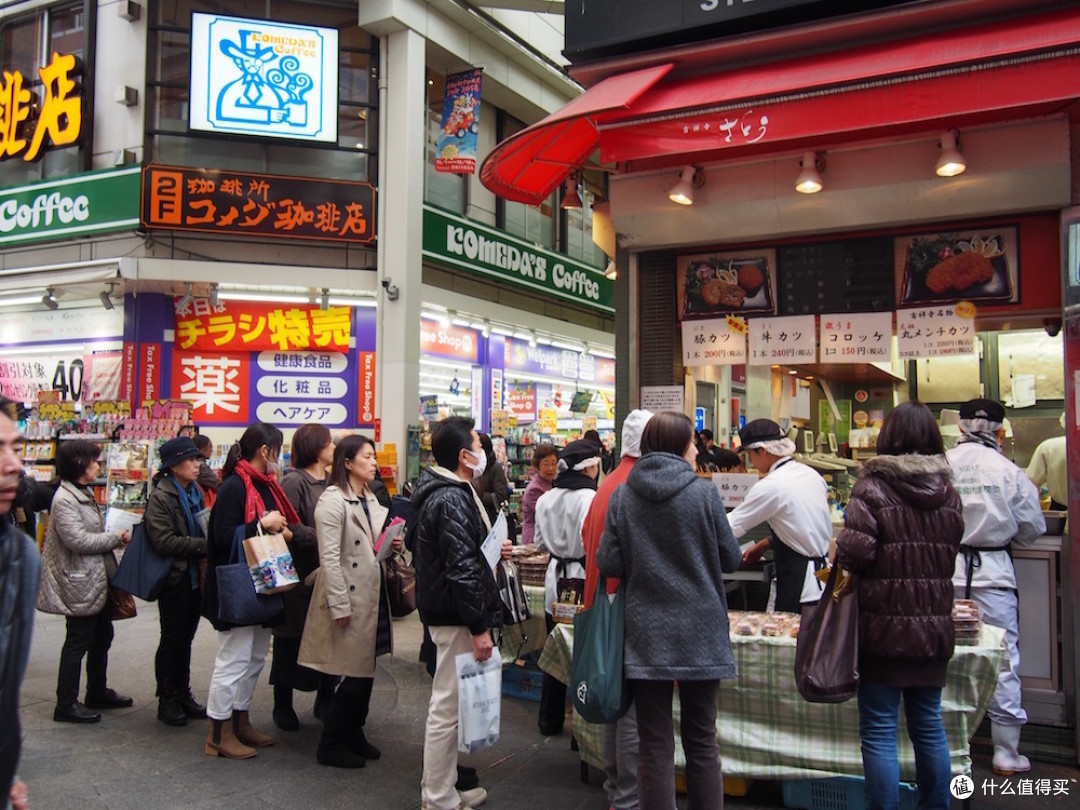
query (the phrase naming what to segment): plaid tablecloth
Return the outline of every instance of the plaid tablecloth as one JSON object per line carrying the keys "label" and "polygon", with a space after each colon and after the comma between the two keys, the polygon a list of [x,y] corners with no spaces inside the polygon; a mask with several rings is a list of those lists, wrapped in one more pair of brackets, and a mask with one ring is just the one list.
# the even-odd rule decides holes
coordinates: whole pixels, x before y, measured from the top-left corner
{"label": "plaid tablecloth", "polygon": [[512,625],[503,628],[503,637],[500,652],[504,664],[512,663],[517,657],[540,650],[544,647],[547,636],[544,609],[544,590],[543,586],[522,585],[530,615],[529,619],[521,625]]}
{"label": "plaid tablecloth", "polygon": [[[860,745],[857,699],[839,704],[814,704],[806,702],[797,692],[794,681],[795,639],[731,636],[738,674],[737,680],[721,682],[718,710],[717,735],[725,774],[747,778],[776,779],[863,775]],[[953,774],[970,773],[969,741],[986,710],[1005,657],[1004,630],[984,624],[978,646],[957,646],[948,668],[947,683],[942,696],[942,714],[951,754]],[[559,624],[550,635],[539,660],[539,667],[565,683],[569,680],[573,641],[573,627]],[[582,761],[602,769],[602,725],[587,724],[575,712],[574,729]],[[914,753],[907,736],[902,710],[900,718],[901,779],[914,781]],[[686,761],[680,744],[675,749],[677,770],[683,770]],[[680,714],[677,693],[673,710],[677,730]]]}

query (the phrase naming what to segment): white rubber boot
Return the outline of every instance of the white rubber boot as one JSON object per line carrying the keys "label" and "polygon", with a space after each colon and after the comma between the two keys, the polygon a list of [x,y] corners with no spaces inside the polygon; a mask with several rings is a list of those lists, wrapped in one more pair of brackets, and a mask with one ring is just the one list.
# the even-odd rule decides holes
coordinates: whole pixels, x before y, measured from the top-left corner
{"label": "white rubber boot", "polygon": [[1018,752],[1022,726],[1014,725],[1009,726],[992,723],[991,727],[994,750],[992,766],[994,772],[1003,776],[1010,776],[1014,774],[1030,771],[1031,767],[1029,759]]}

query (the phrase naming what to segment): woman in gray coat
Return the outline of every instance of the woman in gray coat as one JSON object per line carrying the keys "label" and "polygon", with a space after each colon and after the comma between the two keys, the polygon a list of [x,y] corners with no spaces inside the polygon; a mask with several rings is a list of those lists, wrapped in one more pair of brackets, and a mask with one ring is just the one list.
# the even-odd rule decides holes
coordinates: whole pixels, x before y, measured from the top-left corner
{"label": "woman in gray coat", "polygon": [[681,709],[681,737],[686,756],[687,790],[691,808],[723,807],[720,763],[715,728],[719,680],[735,678],[722,573],[738,570],[742,554],[731,532],[720,497],[711,482],[696,475],[696,449],[691,421],[681,413],[665,411],[653,415],[641,437],[642,456],[623,485],[612,494],[597,555],[598,568],[603,575],[622,579],[626,597],[625,672],[633,693],[639,728],[638,792],[641,810],[675,810],[674,738],[672,703],[674,681],[678,680]]}
{"label": "woman in gray coat", "polygon": [[[44,612],[65,615],[67,633],[60,660],[54,721],[92,723],[102,719],[96,708],[121,708],[133,705],[133,699],[118,694],[107,686],[108,653],[113,637],[111,606],[108,597],[108,583],[118,567],[112,550],[128,544],[129,532],[105,533],[103,516],[90,487],[99,476],[101,447],[86,440],[60,440],[55,469],[61,482],[52,502],[43,553],[43,572],[37,607]],[[85,705],[78,701],[83,656],[87,658],[87,685]]]}

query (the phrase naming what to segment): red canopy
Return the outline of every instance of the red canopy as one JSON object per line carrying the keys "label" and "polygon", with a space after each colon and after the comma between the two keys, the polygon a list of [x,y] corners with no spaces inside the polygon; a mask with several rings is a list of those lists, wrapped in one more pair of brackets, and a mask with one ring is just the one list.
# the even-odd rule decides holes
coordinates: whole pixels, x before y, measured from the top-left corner
{"label": "red canopy", "polygon": [[540,203],[599,146],[603,163],[680,156],[714,157],[717,151],[750,154],[802,149],[870,138],[1050,113],[1080,96],[1080,53],[1080,8],[835,53],[816,55],[740,71],[667,79],[672,63],[607,78],[556,113],[499,144],[483,163],[480,178],[486,187],[505,198],[532,204]]}

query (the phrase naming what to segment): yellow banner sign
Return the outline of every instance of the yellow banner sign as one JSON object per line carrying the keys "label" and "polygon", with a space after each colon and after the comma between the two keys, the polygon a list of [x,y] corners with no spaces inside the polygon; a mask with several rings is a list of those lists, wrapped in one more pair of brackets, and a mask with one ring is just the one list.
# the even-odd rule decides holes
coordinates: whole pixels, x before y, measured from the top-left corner
{"label": "yellow banner sign", "polygon": [[52,60],[47,66],[37,69],[43,88],[43,98],[27,88],[27,83],[20,71],[4,71],[0,88],[0,160],[22,155],[24,161],[31,162],[41,157],[43,148],[68,146],[79,141],[83,116],[82,88],[72,78],[81,71],[75,55],[54,53]]}

